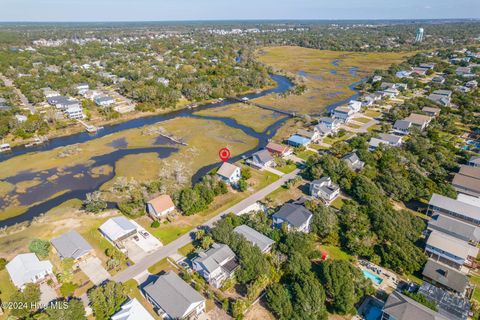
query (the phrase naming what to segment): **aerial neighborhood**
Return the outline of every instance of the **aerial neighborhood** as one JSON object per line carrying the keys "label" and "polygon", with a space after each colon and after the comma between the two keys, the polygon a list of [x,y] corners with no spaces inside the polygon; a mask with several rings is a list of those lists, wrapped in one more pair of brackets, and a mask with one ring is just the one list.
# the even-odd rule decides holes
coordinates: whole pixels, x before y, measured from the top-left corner
{"label": "aerial neighborhood", "polygon": [[[32,34],[12,33],[12,45],[0,45],[0,164],[0,319],[92,319],[135,320],[168,319],[276,319],[455,320],[480,319],[480,63],[479,22],[413,24],[295,23],[286,24],[234,22],[230,25],[184,24],[111,27],[32,28]],[[335,34],[334,41],[323,38],[323,34]]]}

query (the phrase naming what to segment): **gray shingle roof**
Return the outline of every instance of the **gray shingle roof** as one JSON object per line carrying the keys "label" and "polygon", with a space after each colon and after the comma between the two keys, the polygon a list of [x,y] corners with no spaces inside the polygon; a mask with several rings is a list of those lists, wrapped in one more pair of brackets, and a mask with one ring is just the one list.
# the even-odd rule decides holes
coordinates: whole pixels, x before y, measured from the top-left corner
{"label": "gray shingle roof", "polygon": [[276,212],[273,216],[273,218],[278,218],[287,222],[291,225],[295,227],[301,227],[304,223],[308,221],[313,214],[307,209],[304,206],[288,203],[281,207],[279,211]]}
{"label": "gray shingle roof", "polygon": [[396,291],[394,291],[388,298],[382,310],[389,315],[397,320],[413,320],[411,319],[420,320],[449,320],[447,318],[434,311],[411,299]]}
{"label": "gray shingle roof", "polygon": [[242,225],[235,228],[234,231],[235,232],[239,234],[244,236],[246,240],[250,242],[260,248],[260,250],[264,251],[273,244],[276,242],[252,228],[246,225]]}
{"label": "gray shingle roof", "polygon": [[256,152],[252,155],[252,156],[255,162],[258,163],[264,164],[269,162],[273,160],[273,158],[269,152],[268,150],[261,150]]}
{"label": "gray shingle roof", "polygon": [[459,271],[442,264],[429,258],[423,270],[422,274],[426,277],[436,282],[457,292],[463,293],[468,285],[468,277]]}
{"label": "gray shingle roof", "polygon": [[52,245],[54,246],[61,258],[69,258],[78,259],[92,250],[92,248],[88,242],[76,231],[72,230],[58,237],[51,240]]}
{"label": "gray shingle roof", "polygon": [[456,200],[451,198],[436,194],[432,194],[432,196],[429,202],[429,205],[437,207],[444,210],[452,212],[456,214],[477,220],[480,220],[480,208],[476,206]]}
{"label": "gray shingle roof", "polygon": [[191,287],[177,275],[172,272],[168,272],[153,282],[145,286],[144,290],[168,315],[175,319],[183,317],[191,305],[205,300],[198,292]]}
{"label": "gray shingle roof", "polygon": [[480,228],[470,224],[462,222],[462,221],[455,219],[449,217],[444,215],[437,215],[434,219],[430,220],[428,224],[428,228],[432,230],[436,230],[450,235],[462,240],[467,241],[480,241]]}
{"label": "gray shingle roof", "polygon": [[194,262],[201,264],[205,270],[206,270],[210,273],[216,270],[221,267],[229,261],[236,258],[235,254],[228,245],[215,243],[211,248],[204,252],[201,252],[198,257],[194,259]]}

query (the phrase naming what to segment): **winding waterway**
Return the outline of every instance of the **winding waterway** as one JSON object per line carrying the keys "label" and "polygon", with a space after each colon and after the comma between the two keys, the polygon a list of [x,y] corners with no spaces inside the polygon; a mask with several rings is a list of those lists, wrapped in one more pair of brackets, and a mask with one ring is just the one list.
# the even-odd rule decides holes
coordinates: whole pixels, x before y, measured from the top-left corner
{"label": "winding waterway", "polygon": [[[117,150],[111,153],[91,158],[89,165],[79,165],[68,168],[68,175],[60,175],[55,181],[46,181],[44,180],[54,172],[22,172],[14,176],[4,179],[4,181],[14,184],[21,181],[36,179],[43,182],[43,187],[35,186],[29,188],[27,193],[18,196],[17,201],[33,204],[23,214],[0,221],[0,227],[10,226],[19,223],[30,220],[46,212],[71,199],[84,199],[86,194],[99,189],[101,185],[115,177],[115,163],[120,159],[130,154],[155,153],[162,159],[168,157],[178,150],[175,143],[169,143],[165,147],[166,141],[159,141],[163,146],[143,148],[126,148],[125,141],[113,141]],[[245,126],[230,118],[203,116],[194,113],[201,110],[229,105],[237,102],[233,100],[227,99],[221,102],[206,104],[193,109],[183,109],[165,114],[139,118],[108,126],[94,135],[84,132],[52,139],[47,144],[31,148],[19,147],[13,149],[11,153],[0,155],[1,161],[32,152],[39,152],[51,150],[100,138],[108,135],[126,130],[154,124],[180,117],[187,117],[219,121],[230,127],[238,129],[250,136],[259,140],[256,147],[240,155],[233,157],[231,161],[236,161],[249,156],[258,150],[263,148],[288,118],[280,114],[277,121],[271,125],[263,132],[259,133],[249,127]],[[248,94],[241,97],[253,99],[274,93],[282,93],[294,86],[288,78],[278,75],[270,75],[276,83],[276,87],[257,93]],[[200,178],[221,163],[215,163],[202,168],[195,173],[192,178],[193,183],[198,182]],[[101,166],[110,166],[113,170],[105,174],[97,175],[89,173],[89,169]],[[358,96],[356,94],[344,101],[340,101],[327,107],[328,110]],[[5,200],[0,198],[0,208]],[[357,84],[356,83],[349,88],[353,89]],[[46,189],[45,183],[49,185]]]}

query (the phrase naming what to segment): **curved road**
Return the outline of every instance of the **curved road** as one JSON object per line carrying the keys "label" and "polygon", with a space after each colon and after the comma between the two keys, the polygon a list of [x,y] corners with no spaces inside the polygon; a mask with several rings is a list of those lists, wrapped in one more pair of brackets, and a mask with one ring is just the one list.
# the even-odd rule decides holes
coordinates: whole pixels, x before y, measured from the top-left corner
{"label": "curved road", "polygon": [[237,214],[251,205],[262,199],[280,187],[287,181],[294,178],[298,175],[301,169],[296,169],[295,171],[284,175],[278,180],[248,197],[237,204],[231,207],[212,218],[205,223],[193,229],[188,233],[182,236],[152,253],[134,265],[120,272],[111,278],[113,281],[124,282],[140,275],[153,265],[165,258],[177,252],[181,248],[193,241],[193,236],[196,231],[205,227],[212,227],[215,222],[221,219],[225,215],[229,213],[233,213]]}

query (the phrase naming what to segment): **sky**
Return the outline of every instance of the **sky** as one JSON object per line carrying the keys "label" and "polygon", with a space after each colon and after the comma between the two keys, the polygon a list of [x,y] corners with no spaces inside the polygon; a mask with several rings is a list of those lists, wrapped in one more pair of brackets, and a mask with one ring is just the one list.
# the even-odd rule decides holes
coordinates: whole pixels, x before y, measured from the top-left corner
{"label": "sky", "polygon": [[231,20],[254,19],[431,19],[454,18],[480,18],[480,0],[301,0],[148,0],[0,0],[0,21],[64,21],[68,22],[87,21],[161,21],[184,20]]}

